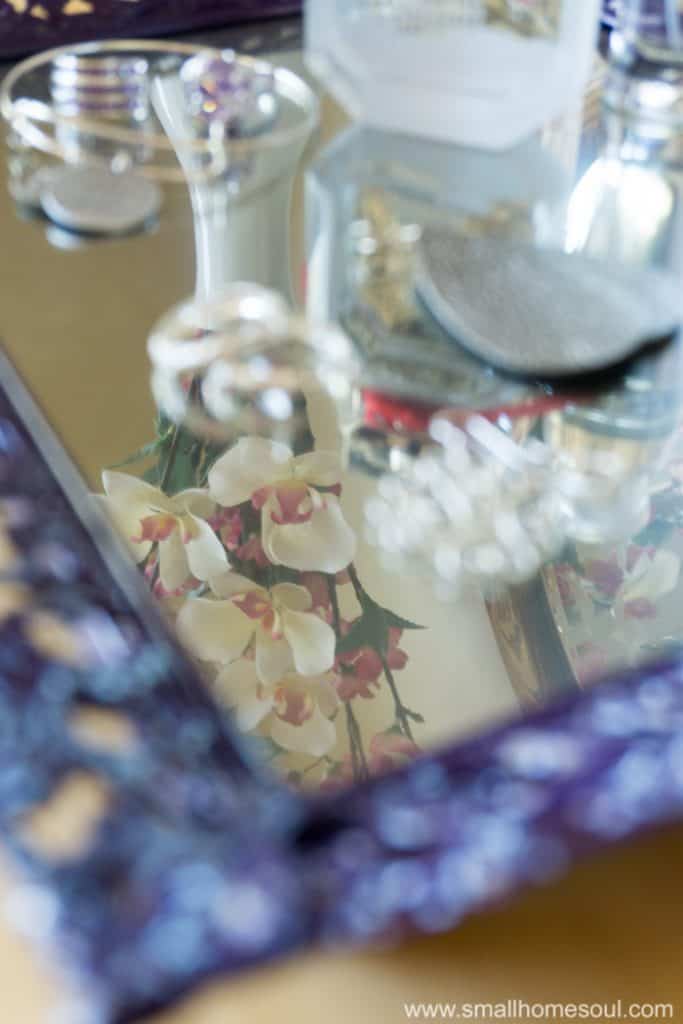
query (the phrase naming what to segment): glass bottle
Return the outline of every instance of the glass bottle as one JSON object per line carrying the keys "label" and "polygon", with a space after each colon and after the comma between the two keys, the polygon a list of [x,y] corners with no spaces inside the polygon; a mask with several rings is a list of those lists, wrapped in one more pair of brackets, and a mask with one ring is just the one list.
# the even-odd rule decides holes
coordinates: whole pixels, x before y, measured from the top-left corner
{"label": "glass bottle", "polygon": [[589,75],[598,22],[598,0],[454,0],[313,0],[307,5],[306,42],[309,63],[353,115],[379,127],[469,145],[496,148],[509,147],[578,104]]}

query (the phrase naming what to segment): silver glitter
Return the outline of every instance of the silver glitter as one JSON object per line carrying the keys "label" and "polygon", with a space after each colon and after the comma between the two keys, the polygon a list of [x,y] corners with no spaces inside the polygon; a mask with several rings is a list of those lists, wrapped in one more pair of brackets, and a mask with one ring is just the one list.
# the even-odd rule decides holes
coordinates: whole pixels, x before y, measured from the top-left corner
{"label": "silver glitter", "polygon": [[547,377],[575,376],[617,364],[647,344],[672,335],[680,326],[683,310],[678,282],[664,271],[605,262],[577,254],[540,249],[499,238],[469,238],[441,225],[424,228],[419,252],[417,288],[430,311],[455,340],[492,365],[514,373]]}

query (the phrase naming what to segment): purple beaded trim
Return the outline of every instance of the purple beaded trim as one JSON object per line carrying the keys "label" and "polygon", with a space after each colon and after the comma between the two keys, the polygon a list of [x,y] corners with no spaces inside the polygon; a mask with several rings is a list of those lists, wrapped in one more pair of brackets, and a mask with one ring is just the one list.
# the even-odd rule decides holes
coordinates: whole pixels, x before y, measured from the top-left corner
{"label": "purple beaded trim", "polygon": [[[86,490],[8,363],[0,357],[0,523],[18,557],[3,561],[0,587],[20,585],[23,600],[0,620],[0,823],[4,842],[24,867],[28,883],[17,887],[13,900],[40,939],[76,971],[101,1020],[120,1023],[166,1005],[208,976],[234,971],[313,944],[365,941],[410,930],[439,931],[520,888],[561,874],[578,857],[652,826],[678,818],[683,811],[683,661],[677,660],[607,682],[579,697],[461,744],[421,758],[401,771],[335,796],[308,801],[252,768],[239,740],[205,694],[192,666],[167,630],[143,583],[93,509]],[[88,848],[66,860],[52,859],[29,845],[21,824],[76,771],[106,782],[111,798]],[[111,708],[133,726],[140,742],[123,754],[85,746],[69,723],[75,708]],[[35,615],[53,616],[89,640],[94,655],[86,667],[76,667],[37,646],[29,625]]]}
{"label": "purple beaded trim", "polygon": [[135,4],[127,0],[26,0],[26,3],[0,3],[0,57],[7,57],[83,41],[116,37],[127,38],[169,34],[182,31],[192,31],[234,23],[252,21],[297,13],[301,10],[301,0],[136,0]]}

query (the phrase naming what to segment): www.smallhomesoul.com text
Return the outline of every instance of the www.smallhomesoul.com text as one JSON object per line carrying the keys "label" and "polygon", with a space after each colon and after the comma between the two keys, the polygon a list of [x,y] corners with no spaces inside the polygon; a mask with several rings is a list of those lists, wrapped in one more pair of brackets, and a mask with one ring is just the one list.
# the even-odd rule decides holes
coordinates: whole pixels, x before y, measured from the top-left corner
{"label": "www.smallhomesoul.com text", "polygon": [[657,1021],[674,1020],[674,1006],[670,1003],[636,1003],[619,1000],[605,1003],[559,1003],[531,1003],[518,999],[510,999],[502,1002],[482,1003],[406,1003],[403,1007],[405,1018],[409,1020],[428,1021],[468,1020],[485,1022],[499,1020],[515,1022],[520,1021],[556,1021],[573,1020],[596,1021],[606,1020],[623,1021]]}

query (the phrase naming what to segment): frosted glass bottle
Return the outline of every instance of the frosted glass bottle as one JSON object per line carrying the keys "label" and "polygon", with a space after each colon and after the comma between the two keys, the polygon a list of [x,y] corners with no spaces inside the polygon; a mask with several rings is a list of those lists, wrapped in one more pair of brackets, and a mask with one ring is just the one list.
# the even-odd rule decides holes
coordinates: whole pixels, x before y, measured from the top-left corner
{"label": "frosted glass bottle", "polygon": [[307,0],[306,47],[309,64],[354,116],[390,131],[402,131],[466,145],[496,149],[507,148],[580,103],[592,63],[599,17],[599,0]]}

